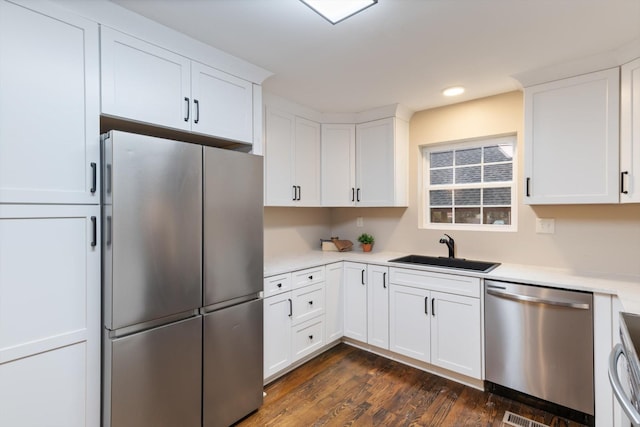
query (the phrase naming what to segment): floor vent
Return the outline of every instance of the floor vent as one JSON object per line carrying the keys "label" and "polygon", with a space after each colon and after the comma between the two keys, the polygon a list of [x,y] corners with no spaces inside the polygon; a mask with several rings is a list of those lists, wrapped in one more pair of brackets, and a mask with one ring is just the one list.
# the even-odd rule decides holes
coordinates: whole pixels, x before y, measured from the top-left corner
{"label": "floor vent", "polygon": [[503,418],[502,424],[503,426],[524,427],[549,427],[549,426],[529,419],[508,411],[506,411]]}

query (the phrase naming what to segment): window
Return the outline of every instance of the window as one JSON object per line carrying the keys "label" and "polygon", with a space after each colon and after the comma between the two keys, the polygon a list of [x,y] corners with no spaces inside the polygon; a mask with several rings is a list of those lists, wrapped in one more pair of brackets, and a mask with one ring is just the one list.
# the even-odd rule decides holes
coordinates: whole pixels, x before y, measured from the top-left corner
{"label": "window", "polygon": [[514,181],[514,157],[516,136],[489,137],[475,140],[424,146],[422,147],[423,167],[422,179],[423,197],[423,227],[429,228],[515,231],[514,219],[516,197]]}

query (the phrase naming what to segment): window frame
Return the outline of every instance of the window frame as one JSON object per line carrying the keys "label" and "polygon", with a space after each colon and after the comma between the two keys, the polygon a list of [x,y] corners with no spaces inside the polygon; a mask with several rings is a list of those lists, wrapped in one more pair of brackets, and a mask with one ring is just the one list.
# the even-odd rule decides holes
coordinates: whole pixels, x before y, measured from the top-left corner
{"label": "window frame", "polygon": [[[518,175],[518,154],[517,133],[508,133],[504,134],[490,135],[474,138],[448,141],[429,144],[422,144],[418,146],[420,154],[419,161],[418,185],[420,209],[418,229],[448,230],[455,231],[459,230],[505,232],[516,232],[518,220],[518,187],[517,183]],[[512,169],[512,181],[502,181],[458,184],[454,183],[434,186],[430,184],[430,153],[435,152],[460,150],[497,145],[499,141],[493,141],[502,138],[510,138],[513,146]],[[431,223],[430,189],[454,189],[477,188],[481,189],[488,188],[499,188],[511,186],[511,224],[500,225],[488,224],[446,223]],[[485,205],[480,205],[482,213]],[[481,165],[485,165],[483,158]],[[456,204],[451,204],[454,209]]]}

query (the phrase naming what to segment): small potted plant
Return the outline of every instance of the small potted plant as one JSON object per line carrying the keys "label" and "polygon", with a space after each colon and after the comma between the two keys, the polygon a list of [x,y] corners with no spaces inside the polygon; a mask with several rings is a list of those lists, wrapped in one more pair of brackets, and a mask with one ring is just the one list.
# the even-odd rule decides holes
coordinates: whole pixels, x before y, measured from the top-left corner
{"label": "small potted plant", "polygon": [[370,252],[372,249],[373,244],[375,240],[373,236],[369,234],[365,233],[362,233],[357,239],[361,244],[362,248],[364,252]]}

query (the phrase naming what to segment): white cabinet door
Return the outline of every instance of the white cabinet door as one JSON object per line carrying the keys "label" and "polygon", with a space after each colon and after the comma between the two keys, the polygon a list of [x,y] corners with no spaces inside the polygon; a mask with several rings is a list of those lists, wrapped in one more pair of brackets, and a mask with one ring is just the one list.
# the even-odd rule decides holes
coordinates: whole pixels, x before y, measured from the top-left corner
{"label": "white cabinet door", "polygon": [[251,143],[253,139],[253,87],[252,83],[196,62],[191,62],[191,87],[193,102],[192,131],[221,138]]}
{"label": "white cabinet door", "polygon": [[358,263],[344,262],[344,336],[364,342],[367,342],[367,294],[366,273],[367,265]]}
{"label": "white cabinet door", "polygon": [[354,124],[322,124],[321,131],[321,189],[322,193],[321,197],[322,205],[335,207],[355,205],[355,139],[356,132]]}
{"label": "white cabinet door", "polygon": [[294,141],[295,135],[295,117],[291,114],[267,107],[265,124],[266,128],[265,161],[265,206],[293,206],[296,192],[293,186]]}
{"label": "white cabinet door", "polygon": [[481,347],[481,316],[479,299],[438,292],[431,292],[431,363],[438,366],[475,378],[481,379],[482,352]]}
{"label": "white cabinet door", "polygon": [[619,69],[617,68],[525,88],[525,203],[537,204],[617,203],[619,199]]}
{"label": "white cabinet door", "polygon": [[384,349],[389,349],[389,306],[388,267],[373,265],[367,265],[368,301],[368,343]]}
{"label": "white cabinet door", "polygon": [[327,343],[340,339],[343,335],[343,279],[343,262],[326,265],[325,298],[325,319],[326,339]]}
{"label": "white cabinet door", "polygon": [[430,359],[430,294],[428,290],[390,284],[390,350],[409,357],[429,363]]}
{"label": "white cabinet door", "polygon": [[101,77],[102,113],[108,115],[184,130],[191,130],[191,120],[193,113],[191,105],[190,60],[186,58],[151,44],[103,26],[101,30]]}
{"label": "white cabinet door", "polygon": [[33,425],[98,425],[100,413],[100,274],[99,206],[19,205],[0,205],[0,425],[22,426]]}
{"label": "white cabinet door", "polygon": [[291,293],[287,292],[282,294],[264,299],[264,378],[267,378],[290,365],[292,361],[291,350],[292,326],[292,304]]}
{"label": "white cabinet door", "polygon": [[293,185],[297,186],[297,199],[295,205],[300,206],[320,206],[320,124],[315,122],[298,117],[295,120],[294,156],[295,154],[294,169],[294,178]]}
{"label": "white cabinet door", "polygon": [[621,90],[620,147],[621,189],[620,202],[625,203],[635,203],[640,202],[640,58],[626,64],[621,67]]}
{"label": "white cabinet door", "polygon": [[0,203],[54,203],[99,204],[99,183],[94,172],[99,164],[99,82],[98,29],[96,24],[44,2],[24,2],[30,7],[38,7],[36,11],[2,1],[0,9]]}
{"label": "white cabinet door", "polygon": [[395,175],[394,154],[394,118],[389,118],[356,125],[356,201],[359,206],[394,206],[394,179]]}

